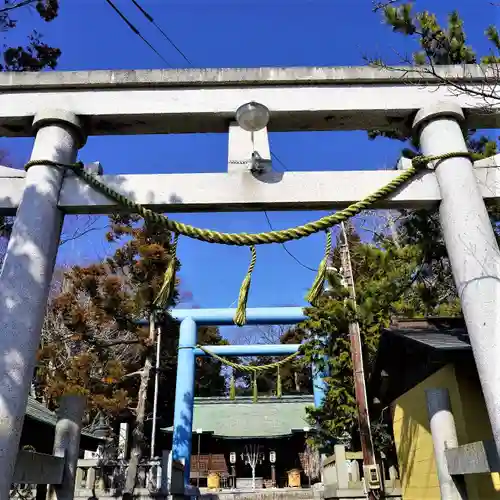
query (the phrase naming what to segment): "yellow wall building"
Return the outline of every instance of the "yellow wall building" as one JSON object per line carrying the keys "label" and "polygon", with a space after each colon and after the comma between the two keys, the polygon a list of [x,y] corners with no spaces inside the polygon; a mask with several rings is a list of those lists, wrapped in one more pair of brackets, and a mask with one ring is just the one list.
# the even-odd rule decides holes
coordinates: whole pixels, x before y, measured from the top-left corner
{"label": "yellow wall building", "polygon": [[[372,388],[379,387],[371,392],[380,400],[380,405],[390,409],[403,496],[403,500],[437,500],[441,498],[427,410],[426,389],[443,388],[449,391],[451,407],[455,420],[459,445],[492,439],[492,433],[470,346],[463,327],[458,327],[454,322],[433,324],[428,321],[413,321],[410,327],[401,324],[384,332],[381,340]],[[469,475],[465,477],[467,493],[470,500],[500,499],[500,478],[498,473]]]}

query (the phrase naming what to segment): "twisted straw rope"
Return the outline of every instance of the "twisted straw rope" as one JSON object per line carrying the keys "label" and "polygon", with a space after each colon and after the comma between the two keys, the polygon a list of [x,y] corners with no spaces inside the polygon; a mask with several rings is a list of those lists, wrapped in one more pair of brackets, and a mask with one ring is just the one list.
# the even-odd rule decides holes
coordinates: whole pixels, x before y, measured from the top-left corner
{"label": "twisted straw rope", "polygon": [[200,345],[196,345],[196,347],[203,351],[207,355],[219,361],[223,364],[237,370],[250,373],[256,373],[278,368],[296,358],[300,353],[301,355],[300,349],[296,352],[276,362],[268,364],[258,366],[238,364],[220,356]]}
{"label": "twisted straw rope", "polygon": [[100,192],[124,207],[128,208],[130,212],[137,213],[147,220],[164,225],[169,230],[175,233],[206,242],[237,246],[249,246],[276,243],[283,243],[293,240],[297,240],[325,230],[358,214],[376,202],[388,196],[410,179],[430,162],[439,161],[457,157],[471,157],[470,152],[453,152],[434,156],[418,156],[412,159],[413,165],[390,182],[362,200],[355,203],[344,209],[297,227],[260,233],[226,233],[207,229],[199,228],[170,219],[164,215],[144,207],[102,182],[97,175],[87,172],[81,162],[73,164],[65,164],[48,160],[32,160],[25,165],[26,170],[33,166],[40,165],[45,165],[69,169],[86,182]]}

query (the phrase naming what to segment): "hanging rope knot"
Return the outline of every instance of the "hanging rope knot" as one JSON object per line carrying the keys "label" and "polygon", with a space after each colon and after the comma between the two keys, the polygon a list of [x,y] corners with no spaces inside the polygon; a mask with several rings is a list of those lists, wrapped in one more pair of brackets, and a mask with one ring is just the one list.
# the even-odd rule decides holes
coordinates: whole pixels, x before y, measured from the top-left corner
{"label": "hanging rope knot", "polygon": [[246,311],[249,292],[251,282],[251,278],[256,262],[256,250],[255,246],[251,246],[250,248],[252,256],[247,273],[245,277],[241,286],[238,301],[238,303],[234,319],[234,324],[240,327],[246,325]]}
{"label": "hanging rope knot", "polygon": [[175,233],[171,248],[170,255],[170,259],[165,272],[162,286],[153,303],[155,307],[161,310],[166,308],[170,303],[173,298],[175,291],[175,280],[177,261],[176,255],[179,235]]}
{"label": "hanging rope knot", "polygon": [[330,258],[332,243],[332,238],[331,231],[326,231],[326,239],[325,252],[324,257],[320,263],[316,277],[306,297],[306,299],[311,305],[315,306],[323,293],[324,283],[327,276],[328,262]]}
{"label": "hanging rope knot", "polygon": [[[370,195],[344,209],[303,225],[286,229],[253,234],[245,233],[225,233],[196,227],[170,219],[162,214],[149,209],[134,201],[103,182],[98,177],[77,166],[82,164],[67,165],[45,160],[36,160],[27,164],[28,167],[37,164],[52,165],[70,168],[92,187],[131,212],[141,215],[144,219],[163,224],[170,231],[204,242],[237,246],[248,246],[278,243],[285,243],[292,240],[298,240],[328,229],[358,214],[391,194],[412,178],[419,171],[416,166],[407,169],[386,185],[380,188]],[[470,157],[471,153],[459,152],[425,158],[427,162],[455,157]],[[425,160],[417,160],[417,164]]]}
{"label": "hanging rope knot", "polygon": [[[251,234],[247,233],[225,233],[196,227],[170,219],[162,214],[149,209],[127,197],[102,181],[99,176],[85,169],[82,162],[66,164],[49,160],[30,160],[25,166],[25,170],[36,165],[52,166],[69,169],[95,189],[132,213],[137,213],[146,220],[161,224],[176,235],[173,244],[173,256],[165,272],[164,283],[154,303],[159,307],[163,307],[171,301],[175,287],[175,272],[176,264],[175,249],[179,234],[204,242],[237,246],[250,246],[252,257],[247,273],[241,287],[234,321],[236,325],[243,326],[246,322],[246,307],[252,274],[256,261],[256,252],[255,245],[278,243],[285,243],[292,240],[298,240],[319,232],[329,230],[334,226],[351,218],[372,206],[377,202],[386,198],[411,179],[431,162],[436,162],[458,157],[473,158],[472,152],[452,152],[434,156],[419,156],[409,150],[407,158],[412,159],[412,167],[404,170],[397,177],[368,196],[344,209],[297,227],[267,232]],[[314,305],[321,294],[326,276],[328,256],[331,249],[331,235],[328,231],[325,256],[319,267],[318,273],[307,297],[308,301]]]}

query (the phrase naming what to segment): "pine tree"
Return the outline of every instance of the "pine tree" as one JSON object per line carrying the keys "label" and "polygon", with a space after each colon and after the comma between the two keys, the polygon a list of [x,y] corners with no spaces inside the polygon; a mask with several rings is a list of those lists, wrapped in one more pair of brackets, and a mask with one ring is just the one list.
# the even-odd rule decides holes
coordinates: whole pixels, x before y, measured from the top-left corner
{"label": "pine tree", "polygon": [[[55,69],[59,58],[62,52],[59,48],[55,48],[43,42],[43,35],[35,30],[32,30],[28,37],[27,44],[23,46],[5,46],[3,53],[3,64],[0,64],[0,71],[40,71],[48,69]],[[13,3],[11,0],[4,0],[4,6],[0,11],[0,28],[4,33],[18,27],[18,21],[15,17],[19,10],[35,7],[35,11],[42,20],[48,23],[57,18],[59,11],[59,0],[40,0],[22,1]]]}
{"label": "pine tree", "polygon": [[[315,438],[316,444],[326,451],[332,451],[333,446],[347,433],[356,444],[356,426],[357,418],[349,334],[349,323],[355,319],[359,321],[364,349],[365,374],[369,373],[382,329],[389,326],[392,316],[412,316],[424,313],[424,307],[414,277],[420,255],[418,248],[408,245],[397,247],[390,238],[379,236],[376,241],[367,243],[361,241],[352,224],[348,235],[357,299],[357,309],[356,313],[338,273],[329,274],[330,288],[329,294],[322,296],[316,306],[307,309],[308,319],[297,327],[303,338],[307,340],[303,362],[307,367],[314,363],[321,369],[328,372],[327,383],[328,389],[325,401],[321,408],[308,410],[311,423],[318,431]],[[334,267],[340,269],[339,244],[336,244],[332,258]],[[386,440],[387,429],[382,426],[380,436]]]}
{"label": "pine tree", "polygon": [[[484,33],[491,43],[491,51],[480,58],[468,43],[463,22],[457,10],[450,13],[446,27],[441,26],[435,15],[426,11],[414,12],[412,3],[405,3],[399,6],[387,6],[383,12],[385,21],[394,31],[415,39],[421,49],[413,53],[413,60],[417,66],[426,64],[430,73],[435,73],[434,68],[441,65],[457,64],[473,64],[479,62],[492,66],[500,63],[500,38],[496,26],[489,26]],[[425,268],[421,279],[432,286],[427,286],[423,292],[428,294],[427,303],[434,308],[446,297],[447,301],[453,296],[457,305],[451,311],[445,307],[440,310],[444,314],[458,313],[458,300],[444,243],[441,232],[437,208],[430,210],[403,211],[403,221],[399,226],[404,243],[418,245],[423,255]],[[475,160],[489,157],[498,153],[498,143],[493,137],[479,136],[472,129],[467,136],[467,144]],[[497,203],[488,207],[491,222],[498,240],[500,238],[500,209]],[[492,95],[485,90],[485,106]],[[467,92],[466,88],[458,88],[460,92]]]}
{"label": "pine tree", "polygon": [[[396,226],[397,244],[386,234],[377,235],[372,242],[362,243],[353,231],[349,238],[358,305],[356,315],[337,276],[331,276],[331,294],[321,298],[318,305],[308,310],[309,319],[300,326],[309,341],[304,363],[323,363],[326,353],[329,372],[327,398],[322,408],[309,411],[311,422],[318,429],[317,444],[327,450],[347,433],[356,441],[356,414],[349,340],[347,335],[349,321],[356,318],[360,324],[364,349],[365,375],[369,374],[381,330],[389,325],[392,316],[431,316],[460,314],[460,306],[453,281],[449,262],[441,233],[437,209],[432,210],[403,211]],[[430,71],[442,64],[498,63],[500,50],[499,36],[495,27],[489,27],[485,33],[492,44],[492,51],[479,59],[467,42],[463,22],[457,12],[450,13],[445,29],[440,25],[435,15],[426,11],[415,13],[410,2],[399,6],[388,5],[384,10],[384,20],[396,32],[415,39],[419,46],[413,56],[414,71]],[[475,159],[491,156],[497,152],[497,142],[492,138],[477,135],[472,130],[467,138],[468,146],[475,154]],[[391,440],[387,422],[371,422],[378,451],[390,452]],[[405,141],[409,138],[396,131],[370,131],[369,138],[384,136]],[[492,223],[498,238],[499,207],[488,207]],[[333,266],[340,267],[337,248],[333,256]],[[378,65],[386,67],[379,60]]]}

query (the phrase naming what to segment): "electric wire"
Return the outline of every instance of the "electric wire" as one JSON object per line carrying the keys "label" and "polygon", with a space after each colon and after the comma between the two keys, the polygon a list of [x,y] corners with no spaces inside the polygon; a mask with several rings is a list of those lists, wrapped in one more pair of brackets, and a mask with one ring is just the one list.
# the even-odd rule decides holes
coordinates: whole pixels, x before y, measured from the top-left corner
{"label": "electric wire", "polygon": [[170,44],[183,58],[188,64],[192,66],[192,62],[189,60],[185,54],[173,41],[155,21],[153,17],[135,0],[131,0],[132,2],[140,11],[157,29],[162,35]]}
{"label": "electric wire", "polygon": [[272,152],[271,151],[271,156],[274,157],[277,161],[282,167],[285,171],[289,171],[285,164],[276,153]]}
{"label": "electric wire", "polygon": [[111,0],[105,0],[134,33],[159,57],[160,57],[165,64],[169,67],[173,67],[164,57],[139,31],[116,6]]}
{"label": "electric wire", "polygon": [[[304,268],[312,272],[316,272],[319,270],[305,264],[298,259],[288,248],[284,242],[280,244],[286,253],[298,264]],[[285,171],[290,171],[289,170],[283,161],[279,157],[275,152],[271,152],[271,156],[276,159],[276,160],[281,166]],[[271,230],[274,231],[274,228],[271,222],[269,215],[267,211],[263,211],[264,215]]]}
{"label": "electric wire", "polygon": [[[304,268],[312,272],[313,272],[317,273],[318,269],[313,268],[303,263],[293,254],[289,251],[285,243],[280,243],[280,244],[287,254],[298,264]],[[268,214],[267,211],[263,211],[264,214],[271,231],[274,231],[274,228],[271,222]]]}
{"label": "electric wire", "polygon": [[[175,45],[175,44],[161,28],[157,24],[152,16],[135,0],[131,0],[132,2],[141,12],[162,34],[183,58],[192,66],[191,62],[186,56],[180,48]],[[171,66],[155,48],[143,37],[139,31],[115,5],[111,0],[106,0],[106,1],[137,36],[138,36],[160,57],[170,66]],[[301,262],[287,247],[286,244],[282,243],[280,244],[286,253],[299,265],[305,269],[314,272],[318,270]],[[289,171],[286,165],[276,153],[271,152],[271,156],[278,162],[285,171]],[[264,211],[265,218],[271,230],[274,230],[267,211]]]}

